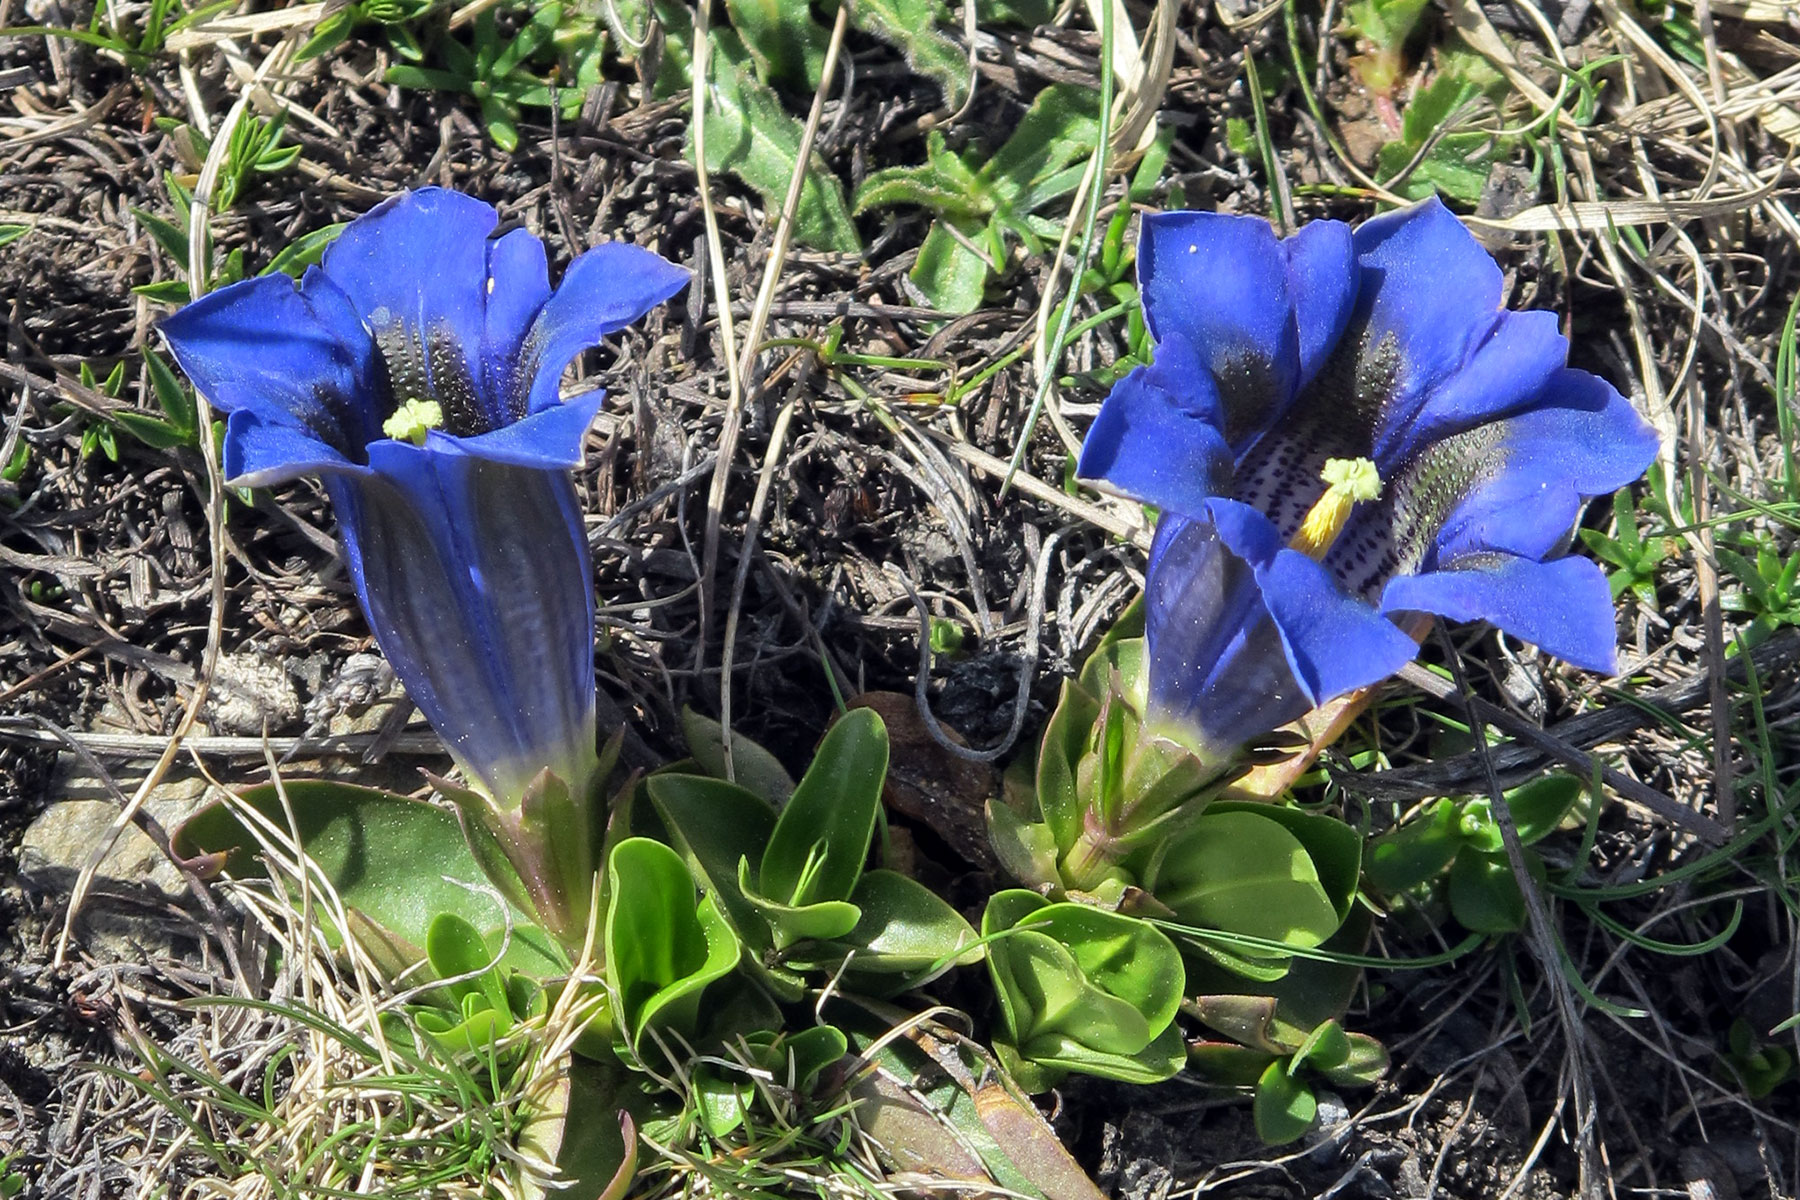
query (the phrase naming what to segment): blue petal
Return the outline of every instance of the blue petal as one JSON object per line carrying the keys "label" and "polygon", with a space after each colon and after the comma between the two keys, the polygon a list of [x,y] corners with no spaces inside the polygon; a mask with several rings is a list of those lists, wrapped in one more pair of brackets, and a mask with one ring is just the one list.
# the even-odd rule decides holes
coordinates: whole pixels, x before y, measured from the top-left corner
{"label": "blue petal", "polygon": [[556,291],[538,313],[525,340],[518,368],[518,383],[527,388],[527,411],[536,412],[557,403],[561,374],[576,355],[608,335],[632,323],[677,292],[689,282],[690,273],[647,250],[625,243],[608,243],[585,252],[570,265]]}
{"label": "blue petal", "polygon": [[538,412],[486,434],[461,439],[445,438],[435,432],[431,436],[432,443],[453,443],[456,451],[499,463],[542,469],[575,469],[583,463],[585,436],[606,397],[603,390],[594,390]]}
{"label": "blue petal", "polygon": [[1389,677],[1417,655],[1417,644],[1365,601],[1344,592],[1323,565],[1300,552],[1283,547],[1273,526],[1256,510],[1230,501],[1214,501],[1210,508],[1224,544],[1251,564],[1294,674],[1314,705]]}
{"label": "blue petal", "polygon": [[1186,341],[1174,338],[1157,347],[1152,365],[1135,369],[1113,386],[1084,441],[1077,473],[1084,478],[1103,480],[1114,490],[1167,511],[1198,516],[1210,497],[1230,492],[1234,460],[1220,429],[1219,402],[1211,380]]}
{"label": "blue petal", "polygon": [[[1490,339],[1501,312],[1502,276],[1494,260],[1437,198],[1365,222],[1355,232],[1354,241],[1363,278],[1353,325],[1365,330],[1363,360],[1390,353],[1397,356],[1391,394],[1383,398],[1378,446],[1391,455],[1395,441],[1430,394],[1463,367],[1475,350]],[[1368,374],[1385,375],[1385,364]]]}
{"label": "blue petal", "polygon": [[1201,521],[1166,516],[1159,525],[1145,584],[1150,703],[1158,716],[1196,736],[1203,752],[1220,753],[1300,717],[1317,704],[1390,676],[1417,653],[1414,642],[1368,604],[1342,593],[1323,568],[1306,556],[1284,548],[1276,531],[1259,513],[1235,502],[1214,500]]}
{"label": "blue petal", "polygon": [[581,514],[571,481],[565,472],[533,470],[389,440],[370,446],[371,471],[362,475],[330,474],[325,479],[338,515],[353,583],[377,640],[412,698],[464,767],[500,800],[516,803],[525,784],[545,766],[570,780],[583,779],[594,752],[595,710],[592,647],[593,603]]}
{"label": "blue petal", "polygon": [[1569,345],[1558,329],[1557,315],[1548,311],[1503,312],[1463,366],[1425,394],[1414,398],[1410,411],[1397,401],[1386,408],[1374,444],[1375,458],[1379,466],[1392,466],[1417,448],[1487,422],[1501,419],[1536,403],[1553,376],[1565,366]]}
{"label": "blue petal", "polygon": [[164,320],[160,328],[178,364],[212,405],[225,412],[253,411],[267,424],[289,424],[348,455],[358,454],[371,426],[378,426],[385,397],[372,343],[340,291],[311,272],[300,289],[286,275],[262,276],[210,293]]}
{"label": "blue petal", "polygon": [[1282,244],[1287,258],[1287,279],[1297,330],[1299,362],[1299,388],[1312,380],[1337,348],[1357,301],[1358,271],[1351,228],[1341,222],[1324,220],[1308,223]]}
{"label": "blue petal", "polygon": [[482,386],[484,395],[505,401],[507,419],[515,420],[524,415],[523,394],[513,395],[519,360],[531,324],[551,295],[546,256],[542,242],[526,229],[516,229],[489,243],[482,348]]}
{"label": "blue petal", "polygon": [[270,421],[251,409],[238,409],[228,415],[222,466],[227,482],[234,487],[258,487],[275,485],[303,475],[360,469],[339,451],[312,436],[301,428],[284,421]]}
{"label": "blue petal", "polygon": [[493,398],[480,394],[488,280],[488,236],[498,221],[494,208],[474,198],[440,188],[426,188],[391,198],[351,224],[323,254],[322,269],[344,291],[375,337],[398,393],[431,396],[444,405],[449,424],[460,432],[493,427],[506,419]]}
{"label": "blue petal", "polygon": [[[1159,345],[1184,339],[1212,375],[1222,402],[1222,433],[1234,447],[1267,426],[1293,399],[1301,368],[1299,340],[1289,294],[1289,256],[1265,219],[1212,213],[1176,212],[1144,217],[1139,249],[1138,274],[1147,325]],[[1303,251],[1302,267],[1311,265]]]}
{"label": "blue petal", "polygon": [[1608,584],[1598,565],[1584,558],[1567,557],[1548,562],[1497,554],[1481,559],[1466,559],[1461,567],[1392,579],[1382,594],[1384,612],[1416,611],[1434,613],[1458,621],[1484,620],[1574,665],[1610,675],[1616,671],[1616,633],[1614,607]]}
{"label": "blue petal", "polygon": [[1471,493],[1451,513],[1433,538],[1433,565],[1454,567],[1460,558],[1496,550],[1538,559],[1565,544],[1586,497],[1608,494],[1640,477],[1660,450],[1656,433],[1627,400],[1601,378],[1566,367],[1555,374],[1544,393],[1542,405],[1491,427],[1442,444],[1450,454],[1461,442],[1480,443],[1466,452],[1479,455],[1486,466]]}
{"label": "blue petal", "polygon": [[1250,565],[1223,545],[1211,520],[1165,515],[1158,524],[1145,581],[1148,698],[1153,722],[1206,757],[1222,757],[1253,738],[1302,716],[1310,705],[1292,671]]}

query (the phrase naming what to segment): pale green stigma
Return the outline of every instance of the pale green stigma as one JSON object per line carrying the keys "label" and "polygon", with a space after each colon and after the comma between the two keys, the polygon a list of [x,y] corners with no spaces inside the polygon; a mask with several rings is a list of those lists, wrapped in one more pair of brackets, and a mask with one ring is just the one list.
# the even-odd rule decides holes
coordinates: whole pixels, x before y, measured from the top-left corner
{"label": "pale green stigma", "polygon": [[428,431],[442,427],[444,420],[443,409],[436,401],[415,398],[404,401],[398,408],[382,425],[382,432],[387,436],[396,440],[408,441],[420,446],[424,446]]}
{"label": "pale green stigma", "polygon": [[1326,461],[1320,475],[1329,488],[1307,514],[1300,529],[1290,543],[1290,547],[1321,561],[1343,529],[1356,503],[1378,499],[1382,484],[1375,464],[1367,458],[1343,459],[1332,458]]}
{"label": "pale green stigma", "polygon": [[1345,491],[1351,500],[1357,502],[1379,499],[1382,484],[1375,464],[1367,458],[1341,459],[1327,459],[1321,472],[1321,478],[1331,487]]}

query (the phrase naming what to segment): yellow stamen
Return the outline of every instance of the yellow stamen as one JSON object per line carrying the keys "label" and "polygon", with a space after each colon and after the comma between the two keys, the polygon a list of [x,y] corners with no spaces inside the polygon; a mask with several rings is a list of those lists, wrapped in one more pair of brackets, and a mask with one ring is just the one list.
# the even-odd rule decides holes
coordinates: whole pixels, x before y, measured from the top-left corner
{"label": "yellow stamen", "polygon": [[1293,548],[1321,562],[1345,526],[1356,504],[1378,498],[1381,490],[1381,481],[1375,466],[1368,458],[1328,459],[1320,474],[1329,487],[1307,514],[1289,545]]}
{"label": "yellow stamen", "polygon": [[436,401],[414,398],[405,401],[382,425],[382,432],[392,439],[410,441],[423,447],[428,430],[442,427],[444,419],[442,407]]}

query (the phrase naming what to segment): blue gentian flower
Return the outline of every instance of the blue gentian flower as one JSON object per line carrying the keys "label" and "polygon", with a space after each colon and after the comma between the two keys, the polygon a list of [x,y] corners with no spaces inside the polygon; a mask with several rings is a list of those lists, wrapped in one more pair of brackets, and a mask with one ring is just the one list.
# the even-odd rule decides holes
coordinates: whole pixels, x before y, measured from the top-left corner
{"label": "blue gentian flower", "polygon": [[1078,473],[1161,510],[1145,582],[1150,716],[1204,754],[1225,753],[1331,699],[1390,676],[1417,653],[1401,624],[1420,614],[1488,622],[1582,668],[1615,670],[1615,618],[1607,581],[1593,562],[1563,555],[1586,499],[1628,485],[1654,460],[1659,440],[1626,399],[1598,376],[1566,367],[1568,345],[1552,313],[1503,311],[1501,271],[1459,221],[1435,199],[1350,227],[1319,220],[1282,241],[1262,219],[1179,211],[1145,218],[1137,263],[1146,321],[1156,344],[1153,362],[1126,375],[1107,398],[1085,442]]}
{"label": "blue gentian flower", "polygon": [[573,357],[679,291],[689,273],[628,243],[602,245],[576,258],[552,291],[542,242],[523,228],[492,238],[498,218],[492,206],[455,192],[428,187],[392,199],[350,224],[298,284],[281,274],[247,280],[201,298],[162,323],[162,331],[178,363],[213,405],[228,413],[223,469],[234,485],[270,485],[308,474],[321,477],[335,508],[350,578],[370,627],[409,694],[474,783],[503,807],[516,805],[546,768],[576,792],[592,783],[596,754],[592,586],[583,520],[571,477],[603,392],[559,401],[560,378]]}

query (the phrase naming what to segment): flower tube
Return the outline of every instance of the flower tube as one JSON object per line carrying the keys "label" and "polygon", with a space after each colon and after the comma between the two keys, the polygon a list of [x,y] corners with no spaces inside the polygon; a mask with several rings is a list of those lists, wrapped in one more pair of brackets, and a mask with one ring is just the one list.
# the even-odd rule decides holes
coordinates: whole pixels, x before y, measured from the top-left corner
{"label": "flower tube", "polygon": [[1609,588],[1595,563],[1563,554],[1585,501],[1636,480],[1658,452],[1657,436],[1613,386],[1566,364],[1568,345],[1553,313],[1503,311],[1501,271],[1443,204],[1433,200],[1361,224],[1316,221],[1282,241],[1262,219],[1182,211],[1145,218],[1139,253],[1140,286],[1156,355],[1113,388],[1087,436],[1078,473],[1161,510],[1145,582],[1149,722],[1212,760],[1332,699],[1390,676],[1417,653],[1397,622],[1418,614],[1488,622],[1582,668],[1614,671],[1616,632]]}

